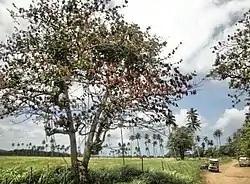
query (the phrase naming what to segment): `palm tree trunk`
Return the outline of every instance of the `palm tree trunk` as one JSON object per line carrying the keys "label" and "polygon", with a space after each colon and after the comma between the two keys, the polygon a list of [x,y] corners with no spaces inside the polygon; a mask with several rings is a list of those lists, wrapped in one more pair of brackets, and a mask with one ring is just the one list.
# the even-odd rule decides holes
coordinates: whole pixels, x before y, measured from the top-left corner
{"label": "palm tree trunk", "polygon": [[121,130],[121,137],[122,151],[123,165],[125,165],[125,159],[124,156],[125,158],[124,151],[124,147],[123,143],[124,145],[123,140],[123,136],[122,127],[120,128]]}
{"label": "palm tree trunk", "polygon": [[159,142],[158,141],[159,145],[159,155],[157,156],[161,156],[161,147]]}
{"label": "palm tree trunk", "polygon": [[130,147],[131,150],[131,157],[133,157],[133,141],[131,141],[131,146],[130,144],[131,148]]}
{"label": "palm tree trunk", "polygon": [[141,151],[139,143],[139,139],[136,139],[137,141],[138,153],[140,157],[141,155]]}
{"label": "palm tree trunk", "polygon": [[151,142],[152,146],[153,158],[155,156],[155,152],[153,142],[152,144]]}
{"label": "palm tree trunk", "polygon": [[200,155],[199,146],[198,145],[196,146],[198,157],[199,161],[200,159]]}

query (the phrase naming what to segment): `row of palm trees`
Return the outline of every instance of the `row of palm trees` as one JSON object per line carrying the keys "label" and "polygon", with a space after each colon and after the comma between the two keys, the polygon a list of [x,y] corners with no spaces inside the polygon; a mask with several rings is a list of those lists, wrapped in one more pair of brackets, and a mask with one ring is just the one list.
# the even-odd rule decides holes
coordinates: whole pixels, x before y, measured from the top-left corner
{"label": "row of palm trees", "polygon": [[[123,151],[126,155],[135,156],[141,156],[141,148],[140,141],[144,138],[145,151],[148,156],[164,156],[164,140],[160,134],[154,134],[151,136],[148,134],[141,135],[140,133],[135,133],[129,137],[130,142],[126,143],[118,143],[118,149],[112,149],[110,144],[111,134],[108,134],[108,143],[103,147],[110,149],[109,155],[114,154],[120,155]],[[207,136],[202,138],[196,134],[201,128],[201,122],[199,118],[199,115],[196,109],[192,108],[187,112],[187,121],[186,125],[193,133],[193,137],[195,145],[193,147],[193,151],[197,151],[200,157],[199,150],[200,146],[204,150],[214,146],[214,140],[209,140]],[[165,119],[165,125],[167,128],[168,135],[174,132],[178,126],[176,122],[175,117],[170,110],[168,112]],[[221,137],[223,134],[222,130],[218,129],[214,131],[213,136],[217,143],[218,149],[221,145]],[[121,139],[123,139],[123,135],[121,135]],[[156,151],[159,150],[159,153]]]}
{"label": "row of palm trees", "polygon": [[[138,156],[142,156],[141,147],[141,140],[144,140],[144,144],[145,150],[147,156],[164,156],[165,152],[164,149],[165,147],[164,140],[160,134],[154,134],[150,135],[146,132],[143,136],[140,132],[135,133],[133,128],[133,133],[129,138],[130,142],[124,143],[123,139],[122,126],[121,129],[121,142],[116,146],[112,148],[111,145],[111,134],[107,134],[107,144],[102,147],[109,150],[108,155],[117,155]],[[202,138],[195,133],[201,129],[201,123],[196,109],[192,108],[187,112],[187,121],[186,126],[193,132],[194,144],[193,151],[197,151],[199,156],[199,149],[200,145],[204,151],[208,147],[214,147],[214,140],[209,140],[207,136]],[[62,152],[66,152],[69,150],[69,146],[61,145],[56,145],[55,141],[52,137],[49,142],[44,141],[46,140],[41,141],[42,145],[33,145],[31,142],[26,144],[22,143],[12,143],[12,149],[24,149],[32,151],[48,151],[49,147],[53,155],[54,151]],[[170,110],[165,116],[165,123],[166,131],[169,137],[175,130],[178,126],[176,122],[175,117]],[[213,136],[217,142],[217,147],[221,146],[221,136],[223,135],[222,131],[219,129],[214,131]]]}
{"label": "row of palm trees", "polygon": [[27,154],[25,155],[32,155],[32,153],[41,151],[42,152],[46,152],[51,151],[52,157],[54,152],[65,153],[67,153],[68,152],[70,147],[68,146],[63,145],[55,144],[55,139],[51,138],[49,142],[46,142],[44,139],[41,143],[41,145],[35,145],[30,142],[26,144],[24,143],[12,143],[12,147],[13,151],[15,150],[19,151],[22,150]]}

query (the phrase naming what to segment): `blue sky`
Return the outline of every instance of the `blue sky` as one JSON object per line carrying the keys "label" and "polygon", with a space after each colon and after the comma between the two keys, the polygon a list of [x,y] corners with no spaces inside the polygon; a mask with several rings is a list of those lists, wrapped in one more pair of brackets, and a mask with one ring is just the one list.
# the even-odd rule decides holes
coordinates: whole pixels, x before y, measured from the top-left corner
{"label": "blue sky", "polygon": [[[195,70],[198,72],[200,77],[204,76],[210,70],[214,60],[214,56],[211,52],[210,48],[220,40],[224,40],[228,34],[234,32],[235,28],[234,23],[242,14],[250,8],[250,0],[174,0],[129,0],[129,7],[124,10],[125,17],[128,21],[138,23],[143,28],[151,26],[152,32],[168,40],[168,50],[164,51],[172,50],[179,42],[183,43],[172,60],[178,60],[183,59],[181,66],[182,72],[189,72]],[[188,97],[182,100],[179,104],[179,108],[174,110],[178,125],[185,125],[186,110],[192,107],[198,109],[203,128],[199,135],[212,137],[212,131],[217,128],[221,128],[224,132],[223,141],[237,129],[243,123],[245,109],[242,103],[235,108],[232,108],[231,100],[227,97],[228,91],[226,82],[207,81],[201,88],[197,95]],[[35,144],[39,144],[44,138],[44,134],[42,126],[38,127],[30,122],[26,124],[12,125],[6,119],[0,122],[0,148],[10,149],[13,141],[20,141],[25,142],[32,140]],[[12,0],[0,0],[0,39],[4,40],[6,34],[10,33],[13,25],[6,9],[12,4]],[[119,131],[113,131],[113,144],[117,144],[119,136]],[[58,135],[58,142],[61,144],[68,144],[67,138]],[[18,5],[25,6],[29,4],[30,0],[16,0]],[[124,132],[127,137],[132,133]],[[124,0],[115,0],[118,4]]]}

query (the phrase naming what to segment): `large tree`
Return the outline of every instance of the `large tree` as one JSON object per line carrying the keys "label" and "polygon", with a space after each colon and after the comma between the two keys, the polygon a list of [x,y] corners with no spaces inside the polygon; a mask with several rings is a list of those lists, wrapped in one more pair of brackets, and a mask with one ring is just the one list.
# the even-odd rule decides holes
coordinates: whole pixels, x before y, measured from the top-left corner
{"label": "large tree", "polygon": [[176,148],[182,160],[184,160],[185,152],[192,149],[193,144],[194,146],[193,132],[188,128],[183,126],[181,127],[177,127],[175,131],[171,134],[168,140],[167,146],[171,149]]}
{"label": "large tree", "polygon": [[239,145],[238,147],[240,152],[241,153],[249,157],[250,157],[250,123],[249,114],[247,114],[246,117],[245,121],[241,129],[240,140],[238,141]]}
{"label": "large tree", "polygon": [[[250,55],[250,10],[244,14],[244,15],[237,23],[238,28],[233,35],[228,35],[228,39],[225,41],[221,41],[215,46],[213,51],[216,55],[216,59],[212,69],[208,75],[208,77],[219,80],[223,80],[227,79],[229,88],[233,90],[233,93],[228,96],[232,98],[233,107],[243,99],[247,101],[246,105],[250,106],[250,64],[249,66]],[[248,141],[239,141],[238,144],[246,148],[250,149],[248,144],[249,140],[247,136],[250,131],[247,127],[249,126],[248,122],[248,118],[246,116],[246,120],[242,128],[249,132],[244,134],[245,135],[240,134],[240,140],[248,140]],[[248,151],[245,149],[245,153]],[[232,138],[236,137],[236,133],[234,137]]]}
{"label": "large tree", "polygon": [[[159,56],[167,43],[157,36],[151,36],[149,28],[144,31],[136,24],[126,22],[124,18],[119,12],[120,6],[110,6],[110,0],[99,1],[95,0],[82,1],[78,0],[37,0],[27,9],[15,7],[14,11],[10,11],[13,19],[18,22],[22,19],[29,24],[23,29],[16,23],[14,32],[5,42],[0,44],[1,75],[4,81],[1,92],[1,104],[4,108],[2,117],[24,115],[37,122],[44,123],[47,135],[64,134],[69,136],[72,168],[75,170],[77,183],[89,183],[88,172],[88,165],[92,153],[96,153],[101,150],[107,132],[111,129],[117,128],[118,124],[123,123],[123,127],[128,126],[139,126],[135,120],[123,121],[127,114],[136,116],[136,111],[151,111],[156,114],[162,108],[161,104],[176,105],[176,101],[188,94],[195,94],[189,82],[195,74],[182,74],[178,67],[179,62],[171,63],[166,60],[175,53],[176,49],[165,57]],[[87,137],[82,161],[78,161],[77,157],[76,132]],[[90,106],[86,106],[86,98],[91,101]],[[142,121],[145,127],[149,122]],[[77,89],[77,93],[72,93]]]}
{"label": "large tree", "polygon": [[249,63],[250,55],[250,23],[249,24],[250,16],[250,11],[245,13],[243,18],[237,22],[239,27],[233,35],[228,35],[227,41],[222,41],[218,42],[218,45],[214,46],[213,53],[217,54],[216,55],[216,59],[210,72],[207,76],[218,80],[223,80],[228,79],[229,83],[228,84],[230,89],[236,90],[236,94],[229,95],[232,99],[234,105],[242,100],[239,99],[242,95],[250,97],[250,67]]}

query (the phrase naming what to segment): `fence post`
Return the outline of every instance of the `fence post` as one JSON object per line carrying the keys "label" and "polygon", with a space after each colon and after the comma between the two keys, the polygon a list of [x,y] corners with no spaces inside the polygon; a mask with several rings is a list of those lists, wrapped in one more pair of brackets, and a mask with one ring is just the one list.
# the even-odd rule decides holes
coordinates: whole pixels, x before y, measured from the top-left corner
{"label": "fence post", "polygon": [[141,158],[141,162],[142,172],[144,172],[144,166],[143,159],[143,155]]}
{"label": "fence post", "polygon": [[64,184],[66,184],[67,171],[67,167],[65,167],[64,182]]}
{"label": "fence post", "polygon": [[162,170],[164,171],[164,164],[162,160],[161,161]]}
{"label": "fence post", "polygon": [[32,166],[30,169],[30,173],[29,184],[31,184],[32,178],[32,168],[33,170]]}

